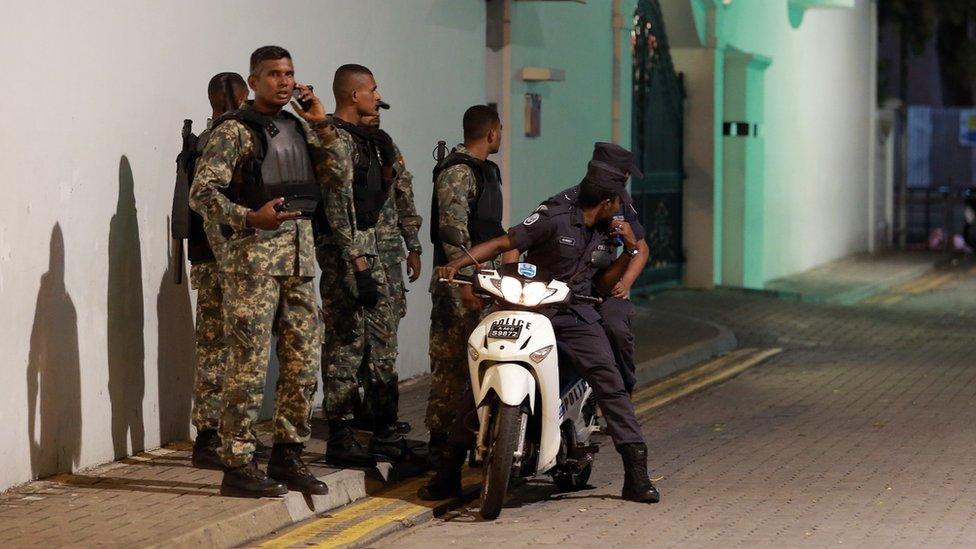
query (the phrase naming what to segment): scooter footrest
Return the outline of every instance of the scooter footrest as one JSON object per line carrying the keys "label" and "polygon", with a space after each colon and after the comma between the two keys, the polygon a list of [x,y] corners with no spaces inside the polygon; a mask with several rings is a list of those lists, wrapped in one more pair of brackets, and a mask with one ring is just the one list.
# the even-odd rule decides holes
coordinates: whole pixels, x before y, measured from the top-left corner
{"label": "scooter footrest", "polygon": [[578,445],[573,451],[573,456],[579,456],[587,454],[594,454],[599,452],[600,447],[596,444],[592,444],[588,445]]}

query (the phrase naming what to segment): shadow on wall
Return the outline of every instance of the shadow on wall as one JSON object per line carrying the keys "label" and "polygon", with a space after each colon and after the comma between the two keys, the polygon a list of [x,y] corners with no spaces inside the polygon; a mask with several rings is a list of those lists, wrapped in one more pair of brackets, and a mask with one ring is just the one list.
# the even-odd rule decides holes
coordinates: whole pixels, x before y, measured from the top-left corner
{"label": "shadow on wall", "polygon": [[65,251],[62,231],[59,224],[54,225],[50,242],[49,270],[41,277],[30,341],[30,347],[26,377],[28,404],[28,435],[33,479],[61,472],[71,472],[78,463],[81,449],[81,399],[78,330],[76,309],[65,287]]}
{"label": "shadow on wall", "polygon": [[131,435],[131,453],[137,453],[145,449],[145,433],[142,407],[145,390],[144,353],[144,309],[142,281],[140,240],[132,172],[128,158],[122,155],[119,167],[119,192],[116,212],[110,223],[108,250],[107,335],[108,367],[108,387],[112,417],[112,433],[115,458],[124,457],[129,452],[128,440]]}
{"label": "shadow on wall", "polygon": [[[195,339],[189,287],[183,262],[177,266],[173,266],[171,240],[167,238],[167,268],[161,280],[156,302],[158,321],[158,361],[157,365],[158,379],[159,417],[161,444],[177,440],[188,440],[189,436],[192,391],[194,379],[195,361],[194,343]],[[175,268],[180,269],[182,284],[178,285],[174,283]],[[168,218],[166,235],[170,235]]]}

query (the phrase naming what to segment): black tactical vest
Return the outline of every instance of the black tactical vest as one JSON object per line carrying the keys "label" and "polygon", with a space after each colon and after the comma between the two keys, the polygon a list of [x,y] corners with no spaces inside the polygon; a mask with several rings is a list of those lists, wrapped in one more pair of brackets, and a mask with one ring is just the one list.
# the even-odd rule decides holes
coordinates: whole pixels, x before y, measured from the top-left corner
{"label": "black tactical vest", "polygon": [[357,149],[356,160],[353,169],[353,196],[357,228],[362,230],[372,228],[377,224],[382,208],[387,198],[389,189],[382,176],[382,169],[377,151],[366,131],[335,116],[332,123],[337,127],[345,130],[350,134]]}
{"label": "black tactical vest", "polygon": [[[201,264],[215,261],[215,257],[206,235],[203,218],[196,212],[190,209],[189,218],[189,233],[187,239],[187,255],[191,264]],[[191,184],[195,171],[196,163],[200,156],[210,134],[210,130],[206,130],[197,137],[197,144],[192,157],[188,163],[188,178]]]}
{"label": "black tactical vest", "polygon": [[227,120],[237,120],[251,130],[255,144],[254,154],[243,162],[243,182],[234,181],[224,192],[235,203],[257,210],[270,200],[279,197],[285,198],[287,209],[301,212],[301,217],[320,221],[324,211],[321,206],[321,188],[315,176],[303,127],[295,116],[283,111],[273,117],[261,114],[249,109],[242,109],[226,114],[213,123],[213,128]]}
{"label": "black tactical vest", "polygon": [[[476,179],[476,195],[473,201],[469,201],[468,230],[472,246],[507,233],[502,225],[503,209],[503,199],[500,169],[494,162],[487,160],[481,161],[469,155],[453,151],[433,169],[433,179],[436,184],[438,176],[445,170],[456,165],[465,165],[471,169]],[[439,207],[435,191],[432,197],[430,232],[433,245],[435,266],[445,265],[448,260],[439,236]]]}

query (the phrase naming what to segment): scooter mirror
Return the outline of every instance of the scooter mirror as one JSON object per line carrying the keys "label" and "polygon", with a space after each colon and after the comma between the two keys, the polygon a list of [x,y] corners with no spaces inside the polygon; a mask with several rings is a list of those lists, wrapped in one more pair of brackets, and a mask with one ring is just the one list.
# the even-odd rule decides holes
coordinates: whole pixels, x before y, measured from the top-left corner
{"label": "scooter mirror", "polygon": [[446,226],[440,228],[438,234],[441,240],[446,243],[456,247],[463,247],[464,243],[463,233],[455,227]]}

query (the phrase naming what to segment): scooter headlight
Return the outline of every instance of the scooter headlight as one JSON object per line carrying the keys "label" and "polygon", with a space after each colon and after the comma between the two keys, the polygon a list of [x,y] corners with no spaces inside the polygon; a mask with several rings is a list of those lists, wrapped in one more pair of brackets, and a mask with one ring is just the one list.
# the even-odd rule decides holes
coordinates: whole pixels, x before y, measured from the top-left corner
{"label": "scooter headlight", "polygon": [[553,348],[554,346],[550,345],[539,349],[535,351],[530,354],[530,358],[536,363],[540,363],[546,358]]}
{"label": "scooter headlight", "polygon": [[469,357],[472,361],[476,361],[480,359],[480,355],[476,348],[469,343],[468,344],[468,353]]}

